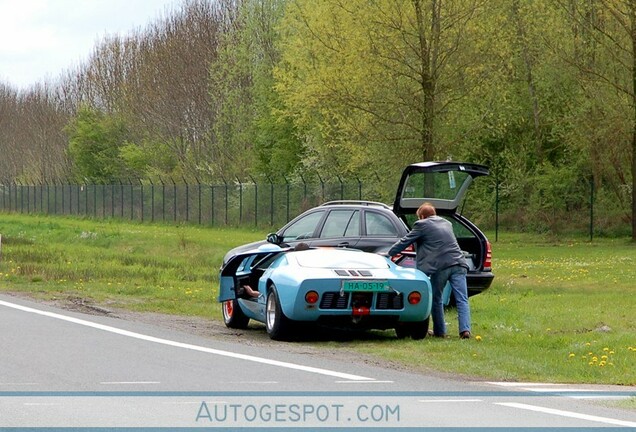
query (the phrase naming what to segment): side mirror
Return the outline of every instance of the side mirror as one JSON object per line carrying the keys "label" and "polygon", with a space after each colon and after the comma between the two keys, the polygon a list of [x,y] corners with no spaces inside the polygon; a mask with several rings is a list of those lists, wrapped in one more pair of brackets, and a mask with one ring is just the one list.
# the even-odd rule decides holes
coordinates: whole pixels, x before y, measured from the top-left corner
{"label": "side mirror", "polygon": [[282,243],[283,239],[282,237],[275,233],[269,233],[266,238],[267,242],[274,244],[279,245]]}

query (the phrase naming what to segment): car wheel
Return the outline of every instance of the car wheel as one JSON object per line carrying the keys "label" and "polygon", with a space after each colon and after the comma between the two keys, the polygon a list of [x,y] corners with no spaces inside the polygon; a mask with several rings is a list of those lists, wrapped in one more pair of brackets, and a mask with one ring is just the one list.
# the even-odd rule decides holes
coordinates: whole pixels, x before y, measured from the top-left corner
{"label": "car wheel", "polygon": [[271,339],[276,340],[285,340],[289,338],[291,331],[290,320],[286,317],[282,311],[277,291],[275,285],[272,284],[267,295],[266,306],[266,330]]}
{"label": "car wheel", "polygon": [[410,335],[410,330],[406,324],[399,324],[399,325],[395,327],[395,329],[396,335],[398,339],[405,339],[406,337]]}
{"label": "car wheel", "polygon": [[233,299],[231,300],[227,300],[222,303],[222,309],[223,317],[225,325],[229,328],[239,329],[243,329],[247,328],[249,321],[249,317],[246,316],[239,305],[237,300]]}
{"label": "car wheel", "polygon": [[427,336],[429,327],[429,323],[430,319],[428,318],[423,321],[416,322],[402,323],[395,327],[396,334],[398,339],[403,339],[409,336],[415,340],[419,340],[423,339]]}
{"label": "car wheel", "polygon": [[427,317],[424,321],[412,323],[411,326],[411,335],[412,339],[416,340],[420,340],[425,338],[428,334],[429,324],[430,318]]}

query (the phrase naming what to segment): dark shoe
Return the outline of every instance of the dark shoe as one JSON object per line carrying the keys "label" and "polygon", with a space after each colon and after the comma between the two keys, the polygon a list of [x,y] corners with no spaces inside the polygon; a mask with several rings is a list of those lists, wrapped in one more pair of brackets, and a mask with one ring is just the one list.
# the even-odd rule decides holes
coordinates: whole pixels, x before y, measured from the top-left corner
{"label": "dark shoe", "polygon": [[472,336],[471,335],[470,331],[465,331],[460,333],[460,339],[468,339]]}

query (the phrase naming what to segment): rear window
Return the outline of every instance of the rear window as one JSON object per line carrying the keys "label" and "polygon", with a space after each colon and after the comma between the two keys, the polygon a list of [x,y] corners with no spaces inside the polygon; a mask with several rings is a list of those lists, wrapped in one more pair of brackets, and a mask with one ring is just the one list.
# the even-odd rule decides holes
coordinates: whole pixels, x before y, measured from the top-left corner
{"label": "rear window", "polygon": [[[474,238],[475,234],[471,232],[468,228],[452,217],[448,217],[444,215],[438,215],[441,217],[451,222],[456,239],[457,238]],[[417,219],[416,215],[411,214],[405,215],[409,227],[412,227],[414,223]]]}
{"label": "rear window", "polygon": [[451,201],[455,199],[463,183],[471,175],[461,171],[449,171],[447,172],[414,172],[408,178],[402,193],[402,198],[435,199],[447,200]]}

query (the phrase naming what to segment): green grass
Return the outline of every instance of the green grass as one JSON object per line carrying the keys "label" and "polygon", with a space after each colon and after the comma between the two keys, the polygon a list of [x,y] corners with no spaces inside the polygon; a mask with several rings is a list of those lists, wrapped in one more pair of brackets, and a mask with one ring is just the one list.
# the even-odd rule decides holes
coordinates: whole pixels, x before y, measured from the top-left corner
{"label": "green grass", "polygon": [[[538,236],[504,233],[493,246],[495,282],[486,293],[470,298],[474,338],[470,340],[427,338],[423,341],[395,340],[391,332],[376,332],[376,336],[348,342],[309,342],[318,345],[357,351],[413,366],[469,375],[494,380],[546,381],[635,385],[636,378],[636,247],[627,239],[596,239],[592,244],[584,239],[548,241]],[[221,318],[217,302],[218,270],[225,252],[233,246],[264,238],[264,232],[245,230],[87,220],[55,217],[0,215],[0,233],[2,240],[0,267],[0,290],[27,292],[38,298],[83,298],[98,304],[147,311]],[[448,330],[453,336],[458,332],[455,310],[447,311]]]}

